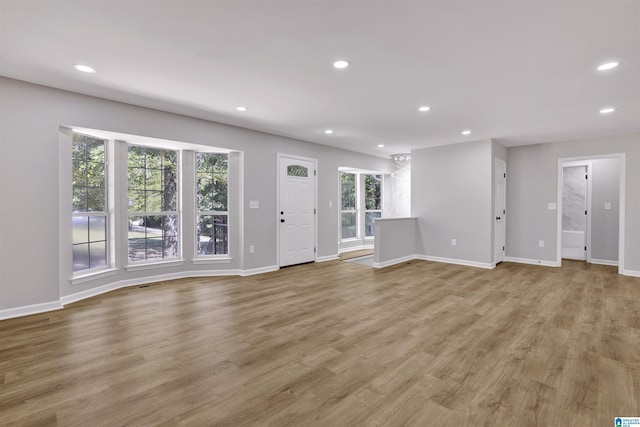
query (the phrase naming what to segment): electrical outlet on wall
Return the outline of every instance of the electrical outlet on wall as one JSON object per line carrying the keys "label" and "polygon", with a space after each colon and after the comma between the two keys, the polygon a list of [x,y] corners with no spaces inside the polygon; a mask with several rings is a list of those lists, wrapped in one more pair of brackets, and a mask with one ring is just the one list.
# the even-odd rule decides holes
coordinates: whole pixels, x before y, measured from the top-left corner
{"label": "electrical outlet on wall", "polygon": [[451,246],[456,246],[457,244],[457,243],[456,239],[451,239]]}
{"label": "electrical outlet on wall", "polygon": [[539,240],[539,247],[542,248],[543,248],[545,244],[544,240]]}
{"label": "electrical outlet on wall", "polygon": [[254,245],[250,245],[249,248],[249,253],[253,254],[255,252],[255,248]]}

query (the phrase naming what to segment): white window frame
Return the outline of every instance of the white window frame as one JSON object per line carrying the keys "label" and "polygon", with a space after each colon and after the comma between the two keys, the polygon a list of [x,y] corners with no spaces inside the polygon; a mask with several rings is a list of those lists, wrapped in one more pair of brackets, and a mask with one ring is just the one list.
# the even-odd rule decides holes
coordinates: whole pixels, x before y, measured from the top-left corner
{"label": "white window frame", "polygon": [[[82,277],[102,272],[105,270],[111,269],[112,265],[111,246],[111,220],[109,204],[110,199],[109,194],[109,141],[105,139],[77,132],[72,132],[72,145],[74,145],[73,139],[73,135],[78,135],[100,141],[104,144],[104,210],[102,211],[85,211],[77,212],[72,210],[72,219],[78,217],[104,217],[105,221],[105,265],[97,267],[78,270],[75,271],[72,263],[72,278]],[[91,245],[91,241],[86,241],[89,246],[89,252]],[[72,239],[72,252],[75,245]],[[73,234],[73,224],[71,228]]]}
{"label": "white window frame", "polygon": [[[361,174],[363,177],[363,183],[364,187],[362,200],[364,211],[363,230],[364,228],[363,234],[366,239],[373,239],[376,235],[368,235],[367,232],[366,221],[366,217],[367,213],[380,213],[380,217],[382,217],[383,209],[382,210],[383,202],[383,174],[378,174],[369,173],[365,174]],[[366,180],[365,176],[380,176],[379,186],[380,184],[380,209],[372,210],[366,209]]]}
{"label": "white window frame", "polygon": [[[341,171],[339,172],[340,182],[340,210],[340,237],[342,242],[347,242],[352,241],[359,240],[361,235],[360,230],[361,221],[360,218],[360,181],[359,174],[355,172]],[[355,176],[355,183],[354,187],[355,195],[355,209],[349,209],[345,210],[342,206],[342,174],[349,174]],[[342,224],[342,213],[351,213],[355,214],[356,222],[356,236],[347,238],[343,237],[342,232],[343,229]]]}
{"label": "white window frame", "polygon": [[[218,152],[194,151],[194,158],[194,203],[195,219],[194,226],[194,240],[195,244],[194,250],[195,258],[199,260],[205,260],[209,259],[213,260],[218,259],[227,259],[230,257],[231,249],[230,229],[229,212],[229,152]],[[223,154],[227,156],[227,184],[226,188],[227,206],[227,211],[202,211],[198,210],[198,195],[199,191],[198,184],[198,176],[197,157],[198,153],[203,154]],[[198,225],[200,216],[215,216],[213,215],[226,216],[227,232],[227,252],[223,254],[214,254],[208,255],[206,254],[200,255],[199,250]]]}
{"label": "white window frame", "polygon": [[[176,211],[155,211],[151,212],[145,211],[129,211],[127,205],[127,224],[130,224],[132,217],[159,216],[176,216],[178,222],[177,249],[177,253],[175,257],[165,258],[166,257],[148,259],[137,261],[131,261],[129,257],[129,239],[127,235],[127,245],[126,258],[128,266],[136,266],[148,264],[156,265],[157,264],[172,264],[182,259],[182,230],[181,205],[182,201],[181,182],[182,149],[162,148],[140,144],[127,143],[127,151],[132,146],[147,148],[155,150],[168,151],[176,152]],[[128,181],[129,159],[127,153],[127,159],[125,163],[125,167],[127,171],[127,180],[125,190],[128,194],[129,185]]]}

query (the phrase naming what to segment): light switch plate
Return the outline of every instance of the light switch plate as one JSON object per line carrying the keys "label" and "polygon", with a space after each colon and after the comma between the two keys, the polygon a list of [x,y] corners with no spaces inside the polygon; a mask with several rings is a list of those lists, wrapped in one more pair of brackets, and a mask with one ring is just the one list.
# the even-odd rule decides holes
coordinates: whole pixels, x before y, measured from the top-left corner
{"label": "light switch plate", "polygon": [[557,208],[557,204],[552,202],[550,203],[548,203],[548,210],[556,210]]}
{"label": "light switch plate", "polygon": [[249,208],[254,209],[260,208],[259,207],[259,201],[250,201],[249,204]]}
{"label": "light switch plate", "polygon": [[611,210],[611,203],[607,202],[604,205],[604,209],[607,210]]}

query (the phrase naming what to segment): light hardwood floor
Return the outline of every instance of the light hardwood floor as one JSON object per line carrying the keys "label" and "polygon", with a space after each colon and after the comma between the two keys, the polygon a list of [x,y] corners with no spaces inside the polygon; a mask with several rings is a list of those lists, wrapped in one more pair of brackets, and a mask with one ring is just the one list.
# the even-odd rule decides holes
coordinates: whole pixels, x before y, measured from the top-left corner
{"label": "light hardwood floor", "polygon": [[380,270],[349,263],[337,261],[286,268],[272,273],[243,278],[209,278],[172,281],[141,288],[123,289],[68,306],[64,310],[0,322],[0,425],[121,426],[156,425],[221,426],[343,426],[347,425],[484,426],[611,426],[614,416],[640,416],[640,279],[616,275],[615,268],[567,261],[562,269],[502,263],[494,271],[418,260]]}

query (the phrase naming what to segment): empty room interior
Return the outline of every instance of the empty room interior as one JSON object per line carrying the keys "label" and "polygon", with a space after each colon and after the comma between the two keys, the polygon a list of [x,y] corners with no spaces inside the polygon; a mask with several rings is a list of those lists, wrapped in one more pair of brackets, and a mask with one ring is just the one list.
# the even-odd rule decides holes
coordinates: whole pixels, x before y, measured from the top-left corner
{"label": "empty room interior", "polygon": [[609,426],[640,418],[640,1],[594,1],[160,1],[0,0],[0,424],[7,426],[135,426],[139,425],[238,426],[356,425],[469,426]]}

